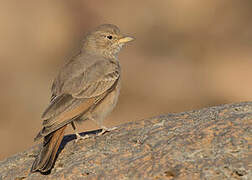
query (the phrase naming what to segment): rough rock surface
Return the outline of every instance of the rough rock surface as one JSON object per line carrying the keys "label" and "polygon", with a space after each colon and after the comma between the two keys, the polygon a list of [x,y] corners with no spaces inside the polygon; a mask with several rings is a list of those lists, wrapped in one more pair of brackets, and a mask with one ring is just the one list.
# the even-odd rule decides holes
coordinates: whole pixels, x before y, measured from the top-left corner
{"label": "rough rock surface", "polygon": [[55,165],[50,174],[44,175],[37,173],[29,173],[31,165],[39,149],[39,145],[35,146],[28,150],[10,157],[5,160],[0,162],[0,179],[212,179],[217,180],[230,179],[252,179],[252,154],[251,150],[252,110],[252,102],[225,105],[187,112],[175,114],[169,114],[121,125],[118,129],[98,137],[94,135],[88,139],[74,142],[75,135],[65,136],[57,159]]}

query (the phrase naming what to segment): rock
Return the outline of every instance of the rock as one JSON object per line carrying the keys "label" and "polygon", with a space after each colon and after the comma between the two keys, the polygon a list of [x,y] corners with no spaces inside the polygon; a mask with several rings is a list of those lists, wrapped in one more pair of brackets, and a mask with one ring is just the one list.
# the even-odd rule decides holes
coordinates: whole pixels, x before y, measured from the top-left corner
{"label": "rock", "polygon": [[98,137],[94,135],[88,139],[76,142],[74,141],[75,135],[69,135],[65,136],[57,159],[55,165],[50,174],[45,175],[38,173],[30,173],[30,169],[35,156],[37,154],[40,145],[37,145],[26,151],[15,155],[0,162],[0,179],[90,179],[183,179],[212,179],[217,180],[230,179],[252,179],[251,164],[252,160],[251,151],[252,102],[224,105],[175,114],[169,114],[134,122],[127,123],[122,125],[117,129]]}

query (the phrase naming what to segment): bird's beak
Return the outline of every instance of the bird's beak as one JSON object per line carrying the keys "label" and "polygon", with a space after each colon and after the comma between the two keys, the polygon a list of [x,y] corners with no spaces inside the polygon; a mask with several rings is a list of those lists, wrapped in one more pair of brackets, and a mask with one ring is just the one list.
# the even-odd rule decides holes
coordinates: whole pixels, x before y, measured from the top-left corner
{"label": "bird's beak", "polygon": [[121,37],[123,38],[119,39],[119,43],[122,43],[123,44],[134,40],[134,38],[129,36],[124,36],[126,37]]}

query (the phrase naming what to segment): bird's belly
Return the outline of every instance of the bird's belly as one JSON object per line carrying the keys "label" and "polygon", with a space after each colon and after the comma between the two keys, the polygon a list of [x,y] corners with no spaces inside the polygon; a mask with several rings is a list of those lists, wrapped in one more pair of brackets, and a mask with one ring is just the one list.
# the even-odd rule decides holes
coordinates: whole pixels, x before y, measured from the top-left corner
{"label": "bird's belly", "polygon": [[102,124],[103,119],[113,110],[117,103],[120,89],[120,79],[117,84],[115,89],[104,98],[101,103],[98,104],[91,113],[93,120],[97,121],[98,124]]}

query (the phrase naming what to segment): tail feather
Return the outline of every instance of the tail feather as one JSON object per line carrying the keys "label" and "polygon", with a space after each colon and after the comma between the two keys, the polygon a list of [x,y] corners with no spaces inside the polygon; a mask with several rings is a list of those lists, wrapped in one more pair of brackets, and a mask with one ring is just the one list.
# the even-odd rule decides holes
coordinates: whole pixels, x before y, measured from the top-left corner
{"label": "tail feather", "polygon": [[31,171],[32,172],[38,171],[43,172],[45,172],[49,171],[52,167],[54,163],[56,155],[62,140],[64,135],[64,131],[66,127],[66,125],[44,137],[44,142],[40,152],[36,158],[32,166]]}

